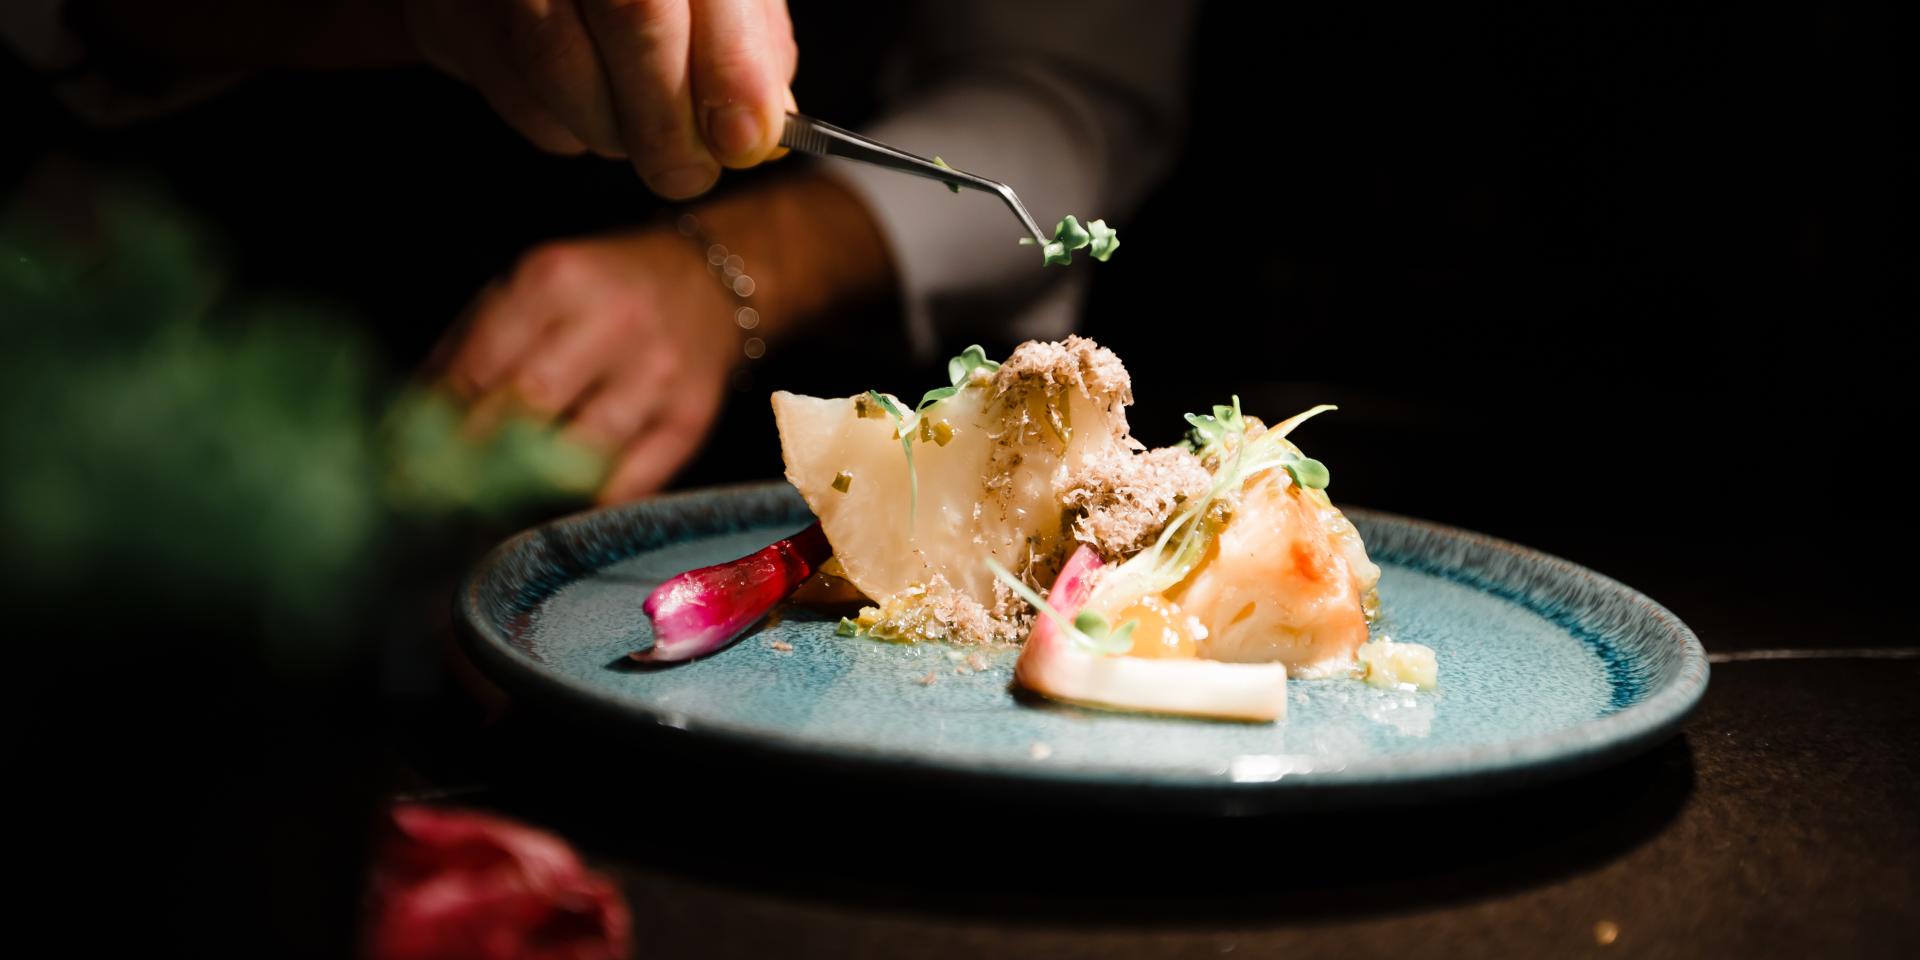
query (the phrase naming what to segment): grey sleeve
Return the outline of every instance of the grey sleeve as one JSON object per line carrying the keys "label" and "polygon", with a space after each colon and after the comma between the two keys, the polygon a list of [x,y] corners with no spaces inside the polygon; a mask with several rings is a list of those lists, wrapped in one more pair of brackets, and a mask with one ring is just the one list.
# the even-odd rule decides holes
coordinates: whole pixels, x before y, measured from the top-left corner
{"label": "grey sleeve", "polygon": [[[1188,54],[1197,4],[1172,0],[984,0],[923,5],[913,40],[887,86],[893,108],[864,134],[1013,186],[1044,229],[1066,214],[1105,219],[1125,236],[1126,216],[1171,164],[1183,132]],[[996,197],[970,191],[954,195],[937,183],[856,164],[834,163],[821,168],[848,185],[867,203],[889,245],[899,275],[910,342],[924,360],[942,344],[963,343],[988,331],[1019,338],[1059,338],[1075,328],[1090,268],[1078,257],[1073,268],[1043,268],[1037,250],[1017,243],[1024,231]]]}

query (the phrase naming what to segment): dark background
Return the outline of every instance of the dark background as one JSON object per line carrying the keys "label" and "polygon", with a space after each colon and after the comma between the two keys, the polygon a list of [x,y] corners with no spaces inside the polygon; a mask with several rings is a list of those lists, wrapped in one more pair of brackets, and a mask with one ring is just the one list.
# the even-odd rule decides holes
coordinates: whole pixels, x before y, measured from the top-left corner
{"label": "dark background", "polygon": [[[1862,572],[1842,564],[1773,564],[1763,546],[1802,526],[1858,526],[1814,517],[1860,499],[1897,427],[1914,283],[1910,102],[1900,94],[1902,26],[1885,8],[1667,4],[1478,5],[1333,11],[1313,5],[1213,4],[1201,19],[1187,149],[1165,186],[1124,223],[1127,257],[1096,273],[1084,330],[1123,356],[1136,381],[1135,431],[1154,444],[1175,438],[1181,413],[1240,394],[1247,408],[1273,417],[1322,400],[1344,408],[1301,439],[1335,470],[1341,500],[1480,528],[1587,559],[1707,550],[1795,596],[1846,585]],[[413,365],[477,288],[536,243],[643,221],[658,207],[619,163],[546,157],[521,144],[465,89],[421,69],[329,74],[268,74],[163,121],[110,134],[74,128],[28,84],[9,115],[23,118],[19,172],[45,142],[102,163],[151,171],[228,238],[239,285],[325,298],[348,307],[383,337],[395,365]],[[680,478],[683,485],[777,474],[777,449],[761,395],[775,387],[844,394],[874,383],[906,393],[940,374],[898,365],[892,316],[860,316],[869,341],[778,351],[737,394],[715,445]],[[902,15],[797,4],[803,59],[796,90],[811,112],[855,125],[874,113],[880,58]]]}
{"label": "dark background", "polygon": [[[1153,445],[1176,439],[1182,413],[1239,394],[1248,410],[1274,417],[1323,401],[1342,405],[1299,437],[1333,471],[1335,499],[1467,526],[1550,550],[1618,577],[1673,607],[1714,650],[1845,645],[1895,633],[1898,563],[1877,559],[1907,516],[1890,470],[1906,449],[1914,267],[1910,98],[1902,91],[1912,36],[1887,8],[1681,4],[1436,4],[1400,9],[1213,3],[1201,19],[1189,137],[1180,166],[1140,211],[1120,221],[1127,246],[1096,274],[1084,332],[1117,351],[1135,378],[1135,432]],[[151,175],[227,237],[237,285],[326,299],[365,319],[398,368],[413,365],[473,292],[534,243],[645,220],[657,207],[620,164],[543,156],[519,142],[469,91],[422,69],[264,75],[161,121],[107,133],[73,125],[27,72],[8,62],[6,191],[46,161]],[[381,779],[359,739],[308,729],[314,760],[239,785],[272,790],[319,769],[335,776],[333,794],[304,793],[283,817],[246,794],[211,802],[212,788],[160,798],[125,784],[231,777],[225,762],[193,751],[64,765],[69,789],[101,798],[68,810],[100,839],[165,828],[169,811],[254,824],[233,834],[280,836],[270,851],[305,850]],[[885,311],[859,319],[871,340],[780,348],[740,387],[708,450],[677,482],[689,485],[777,475],[779,454],[763,395],[773,387],[842,394],[875,385],[908,394],[941,373],[875,362],[898,335]],[[874,113],[879,52],[896,25],[868,5],[794,4],[803,57],[796,92],[808,112],[852,127]],[[103,706],[94,704],[45,722],[56,750],[103,742],[62,724],[83,714],[102,728],[156,722],[188,744],[231,718],[150,712],[157,694],[120,691]],[[202,673],[189,651],[167,700],[216,700],[242,717],[272,710],[236,695],[253,677]],[[349,706],[376,702],[372,677],[354,674]],[[449,570],[471,559],[481,537],[446,550]],[[167,843],[149,838],[127,849],[164,857]],[[289,916],[328,916],[324,897]],[[84,887],[94,859],[61,882]],[[147,812],[130,829],[125,804]]]}

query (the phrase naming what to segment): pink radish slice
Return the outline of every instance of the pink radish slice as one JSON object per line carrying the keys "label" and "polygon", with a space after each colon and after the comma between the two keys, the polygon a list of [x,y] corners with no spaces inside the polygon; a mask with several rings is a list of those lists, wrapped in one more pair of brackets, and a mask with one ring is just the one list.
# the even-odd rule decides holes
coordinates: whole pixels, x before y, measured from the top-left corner
{"label": "pink radish slice", "polygon": [[653,621],[655,643],[648,649],[629,654],[636,661],[659,663],[686,660],[717,651],[744,633],[799,587],[833,552],[818,522],[800,532],[738,560],[683,572],[665,582],[648,596],[642,608]]}
{"label": "pink radish slice", "polygon": [[[1042,613],[1036,620],[1016,667],[1016,681],[1029,690],[1055,699],[1114,709],[1255,721],[1275,721],[1285,716],[1286,670],[1281,663],[1229,663],[1206,660],[1154,659],[1106,655],[1083,649],[1053,618]],[[1091,596],[1095,575],[1104,566],[1092,549],[1083,544],[1067,561],[1048,596],[1048,604],[1070,622]]]}

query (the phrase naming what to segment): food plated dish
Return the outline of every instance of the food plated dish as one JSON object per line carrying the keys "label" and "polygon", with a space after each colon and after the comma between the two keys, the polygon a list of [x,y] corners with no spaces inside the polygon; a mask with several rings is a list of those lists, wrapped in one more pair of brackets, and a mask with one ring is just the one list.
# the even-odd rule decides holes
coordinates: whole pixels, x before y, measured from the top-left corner
{"label": "food plated dish", "polygon": [[[1120,358],[1089,340],[1072,336],[1059,343],[1028,342],[998,364],[973,347],[949,364],[950,382],[911,405],[877,391],[833,400],[776,393],[772,399],[789,480],[811,506],[833,555],[821,564],[870,602],[840,633],[903,642],[1024,643],[1016,679],[1043,696],[1106,708],[1262,721],[1284,716],[1287,675],[1317,678],[1369,675],[1430,690],[1436,683],[1430,649],[1386,641],[1367,647],[1379,576],[1356,530],[1326,496],[1330,472],[1288,439],[1295,428],[1332,407],[1318,407],[1268,426],[1233,403],[1188,416],[1192,431],[1181,445],[1149,450],[1132,437],[1126,416],[1133,388]],[[708,606],[729,607],[736,597],[722,592],[700,598]]]}
{"label": "food plated dish", "polygon": [[812,760],[1061,785],[1123,782],[1236,805],[1275,806],[1331,791],[1386,796],[1408,789],[1464,791],[1579,769],[1645,746],[1673,729],[1705,688],[1706,664],[1692,633],[1656,603],[1601,575],[1512,544],[1388,515],[1337,509],[1325,494],[1332,473],[1295,444],[1313,411],[1267,424],[1232,402],[1191,418],[1187,447],[1147,451],[1132,441],[1123,414],[1132,390],[1116,357],[1086,341],[1026,345],[997,365],[975,351],[956,359],[949,382],[910,405],[889,394],[774,398],[789,482],[682,494],[569,518],[505,543],[478,568],[459,601],[466,639],[480,666],[510,691],[618,723]]}

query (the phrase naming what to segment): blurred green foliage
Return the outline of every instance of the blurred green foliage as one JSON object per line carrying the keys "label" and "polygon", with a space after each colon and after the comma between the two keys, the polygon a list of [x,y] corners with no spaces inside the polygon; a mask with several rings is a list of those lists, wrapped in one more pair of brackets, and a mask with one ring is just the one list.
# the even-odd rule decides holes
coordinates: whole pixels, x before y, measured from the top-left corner
{"label": "blurred green foliage", "polygon": [[532,501],[558,496],[584,497],[601,483],[605,460],[593,450],[561,440],[549,426],[526,419],[509,419],[486,437],[472,438],[463,427],[465,412],[448,394],[429,390],[412,389],[403,394],[390,411],[382,429],[384,447],[391,455],[385,466],[385,494],[396,509],[430,516],[453,511],[473,511],[490,516],[508,515]]}
{"label": "blurred green foliage", "polygon": [[460,431],[461,413],[449,398],[403,384],[348,318],[311,304],[246,298],[228,289],[218,252],[190,218],[148,193],[119,186],[100,189],[85,216],[50,224],[44,217],[9,216],[0,228],[0,401],[6,412],[0,423],[0,549],[13,586],[64,596],[226,598],[279,622],[320,623],[354,606],[340,600],[386,573],[392,530],[431,536],[432,525],[463,515],[507,516],[532,504],[577,503],[599,482],[602,462],[542,425],[512,420],[489,437],[468,440]]}

